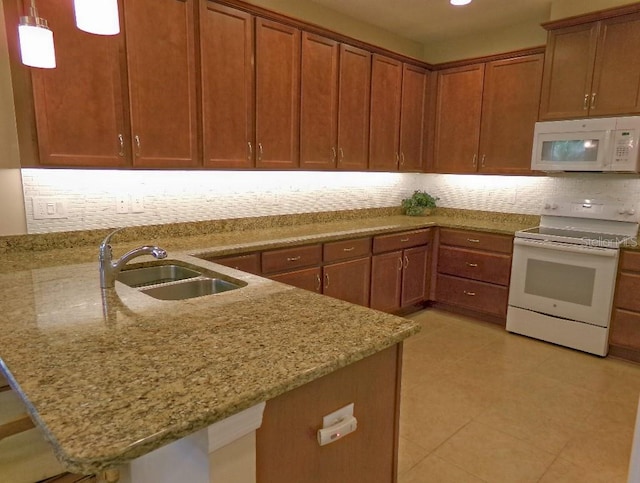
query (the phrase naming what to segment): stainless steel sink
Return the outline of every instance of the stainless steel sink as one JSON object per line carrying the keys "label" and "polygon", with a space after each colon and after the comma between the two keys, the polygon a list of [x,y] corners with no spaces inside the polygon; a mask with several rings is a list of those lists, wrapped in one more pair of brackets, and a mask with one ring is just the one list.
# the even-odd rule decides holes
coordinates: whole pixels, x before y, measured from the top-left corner
{"label": "stainless steel sink", "polygon": [[117,280],[131,287],[135,288],[188,279],[200,276],[201,272],[182,266],[173,264],[159,265],[137,268],[123,270],[118,273]]}
{"label": "stainless steel sink", "polygon": [[159,286],[141,290],[144,293],[158,299],[165,300],[180,300],[216,294],[240,288],[241,285],[217,278],[207,278]]}

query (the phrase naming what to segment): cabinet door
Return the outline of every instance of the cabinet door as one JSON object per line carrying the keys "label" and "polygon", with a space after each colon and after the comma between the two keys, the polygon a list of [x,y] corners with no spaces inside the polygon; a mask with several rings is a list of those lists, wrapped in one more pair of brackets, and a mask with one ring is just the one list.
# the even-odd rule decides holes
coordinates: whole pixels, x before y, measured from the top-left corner
{"label": "cabinet door", "polygon": [[303,289],[318,293],[322,293],[321,270],[320,266],[312,268],[301,270],[274,275],[269,277],[270,279]]}
{"label": "cabinet door", "polygon": [[402,274],[403,260],[401,251],[393,252],[372,256],[371,281],[371,300],[370,304],[371,308],[389,312],[395,311],[400,308],[402,283]]}
{"label": "cabinet door", "polygon": [[634,15],[610,19],[601,22],[600,35],[596,56],[590,110],[590,115],[603,115],[630,114],[640,112],[640,58],[637,54],[640,49],[640,16]]}
{"label": "cabinet door", "polygon": [[303,31],[302,38],[301,94],[300,121],[300,166],[307,169],[328,169],[336,167],[337,157],[337,114],[338,92],[338,42]]}
{"label": "cabinet door", "polygon": [[337,168],[345,170],[366,170],[368,165],[370,105],[371,69],[371,53],[342,43],[340,49],[339,94],[338,121],[338,161]]}
{"label": "cabinet door", "polygon": [[401,100],[402,64],[395,60],[374,54],[372,62],[371,103],[369,165],[369,170],[393,171],[398,169],[399,159],[399,133]]}
{"label": "cabinet door", "polygon": [[323,294],[359,305],[365,306],[369,305],[371,263],[371,259],[369,257],[328,265],[323,268],[324,278]]}
{"label": "cabinet door", "polygon": [[436,172],[443,173],[464,173],[477,172],[477,156],[480,131],[484,69],[484,64],[476,64],[469,66],[449,69],[438,72],[435,126],[434,163]]}
{"label": "cabinet door", "polygon": [[282,169],[298,167],[299,161],[300,39],[300,30],[279,23],[256,18],[256,163],[257,167]]}
{"label": "cabinet door", "polygon": [[204,150],[204,166],[218,168],[251,168],[254,164],[254,74],[253,61],[254,39],[254,19],[250,14],[211,2],[202,2],[201,19],[202,110],[203,116]]}
{"label": "cabinet door", "polygon": [[[30,69],[33,83],[34,106],[38,139],[40,165],[85,166],[123,166],[128,164],[129,153],[128,136],[123,105],[123,65],[120,61],[119,50],[123,36],[100,36],[88,34],[76,28],[72,1],[59,2],[44,2],[38,6],[40,15],[54,27],[57,65],[55,69]],[[24,11],[28,11],[28,2],[24,2]]]}
{"label": "cabinet door", "polygon": [[429,251],[429,246],[422,246],[404,250],[403,255],[403,268],[402,285],[401,306],[403,307],[412,305],[424,301],[427,297],[427,290]]}
{"label": "cabinet door", "polygon": [[199,163],[198,146],[198,119],[196,95],[195,40],[194,24],[196,0],[139,0],[134,2],[123,2],[125,6],[124,14],[126,34],[134,165],[145,167],[173,167],[194,166]]}
{"label": "cabinet door", "polygon": [[544,55],[540,54],[487,63],[485,70],[479,155],[479,171],[490,173],[525,173],[530,171],[533,134],[539,108]]}
{"label": "cabinet door", "polygon": [[588,113],[588,106],[590,99],[593,71],[598,33],[598,23],[574,26],[549,32],[546,51],[539,118],[542,120],[559,119],[575,117],[585,117]]}
{"label": "cabinet door", "polygon": [[427,82],[428,78],[426,70],[404,63],[403,68],[400,130],[399,169],[403,171],[423,171],[423,162],[425,119],[424,115],[425,109]]}

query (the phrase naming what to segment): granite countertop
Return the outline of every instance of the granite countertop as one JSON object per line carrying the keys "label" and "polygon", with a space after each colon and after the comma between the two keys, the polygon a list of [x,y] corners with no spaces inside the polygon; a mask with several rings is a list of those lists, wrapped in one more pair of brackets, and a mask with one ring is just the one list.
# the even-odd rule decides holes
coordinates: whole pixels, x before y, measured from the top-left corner
{"label": "granite countertop", "polygon": [[[85,263],[97,257],[97,244],[41,249],[29,246],[30,238],[5,238],[0,271],[0,368],[24,400],[31,414],[53,444],[58,457],[69,471],[88,474],[121,464],[247,408],[267,400],[402,341],[420,329],[415,322],[295,288],[189,256],[194,253],[221,255],[434,226],[471,229],[509,234],[534,224],[529,218],[492,217],[469,219],[446,216],[412,217],[394,215],[313,223],[278,228],[272,227],[182,236],[160,232],[148,240],[168,250],[171,259],[201,266],[247,283],[246,287],[223,294],[180,301],[159,301],[118,282],[115,289],[100,290],[97,263]],[[129,240],[119,242],[116,234],[113,253],[117,257],[140,242]],[[46,238],[64,244],[64,235]]]}

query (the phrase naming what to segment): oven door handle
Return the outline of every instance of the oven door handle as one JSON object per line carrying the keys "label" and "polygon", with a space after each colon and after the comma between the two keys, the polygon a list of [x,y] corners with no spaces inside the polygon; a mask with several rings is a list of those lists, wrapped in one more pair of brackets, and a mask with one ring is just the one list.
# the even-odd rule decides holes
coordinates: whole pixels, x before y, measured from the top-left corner
{"label": "oven door handle", "polygon": [[618,255],[618,250],[614,249],[580,245],[573,245],[549,241],[518,238],[514,238],[514,246],[517,245],[525,247],[531,247],[569,252],[573,253],[594,255],[599,256],[614,258]]}

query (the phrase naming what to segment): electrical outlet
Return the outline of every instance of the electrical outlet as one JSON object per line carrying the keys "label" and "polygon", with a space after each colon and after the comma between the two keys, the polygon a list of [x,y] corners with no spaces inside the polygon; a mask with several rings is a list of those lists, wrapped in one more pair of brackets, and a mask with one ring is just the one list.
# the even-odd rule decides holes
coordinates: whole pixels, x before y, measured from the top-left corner
{"label": "electrical outlet", "polygon": [[129,195],[117,195],[116,200],[116,213],[121,214],[125,214],[129,213],[130,198]]}
{"label": "electrical outlet", "polygon": [[142,213],[145,211],[144,206],[144,196],[140,194],[135,194],[131,196],[131,211],[134,213]]}

